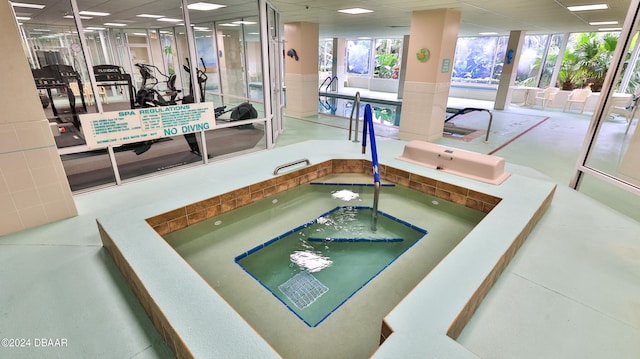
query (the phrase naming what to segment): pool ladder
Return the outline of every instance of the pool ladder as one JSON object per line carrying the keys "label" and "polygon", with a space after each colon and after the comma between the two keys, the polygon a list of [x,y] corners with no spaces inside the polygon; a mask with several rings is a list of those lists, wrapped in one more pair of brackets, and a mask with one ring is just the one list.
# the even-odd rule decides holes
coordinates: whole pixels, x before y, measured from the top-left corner
{"label": "pool ladder", "polygon": [[354,110],[356,114],[355,125],[354,138],[353,142],[358,142],[357,136],[358,132],[359,117],[360,107],[360,100],[361,98],[359,90],[355,95],[355,98],[353,106],[351,112],[349,126],[349,135],[348,139],[351,140],[352,129],[353,125],[353,120]]}
{"label": "pool ladder", "polygon": [[[331,87],[333,83],[338,81],[338,77],[336,76],[330,77],[332,76],[328,76],[322,83],[319,87],[318,91],[319,93],[319,102],[322,107],[326,110],[331,110],[332,114],[335,114],[336,109],[337,111],[337,106],[332,106],[330,102],[327,100],[324,101],[320,98],[322,94],[322,88],[324,85],[325,87],[325,91],[324,89],[325,98],[327,93]],[[327,83],[326,86],[325,85],[325,83]]]}
{"label": "pool ladder", "polygon": [[371,110],[371,106],[368,103],[365,107],[362,144],[362,153],[366,153],[366,144],[367,128],[369,131],[369,135],[371,146],[372,165],[374,182],[374,197],[371,224],[371,231],[377,231],[378,207],[380,188],[380,177],[377,152],[375,136]]}

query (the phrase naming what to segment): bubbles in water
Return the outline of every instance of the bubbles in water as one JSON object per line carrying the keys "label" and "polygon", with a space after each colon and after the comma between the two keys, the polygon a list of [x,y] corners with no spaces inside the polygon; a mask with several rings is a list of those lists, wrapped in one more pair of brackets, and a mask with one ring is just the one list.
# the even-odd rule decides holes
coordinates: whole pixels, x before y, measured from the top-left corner
{"label": "bubbles in water", "polygon": [[344,189],[342,190],[333,192],[331,196],[335,199],[339,199],[345,201],[349,201],[355,199],[359,197],[359,194],[353,192],[349,190]]}
{"label": "bubbles in water", "polygon": [[328,257],[326,257],[318,253],[310,251],[296,251],[290,255],[290,261],[296,264],[302,269],[304,269],[312,273],[317,272],[332,265],[333,261]]}
{"label": "bubbles in water", "polygon": [[213,223],[215,224],[213,225],[218,226],[222,224],[222,221],[220,220],[218,220]]}
{"label": "bubbles in water", "polygon": [[431,203],[435,205],[439,205],[439,202],[437,200],[433,200]]}

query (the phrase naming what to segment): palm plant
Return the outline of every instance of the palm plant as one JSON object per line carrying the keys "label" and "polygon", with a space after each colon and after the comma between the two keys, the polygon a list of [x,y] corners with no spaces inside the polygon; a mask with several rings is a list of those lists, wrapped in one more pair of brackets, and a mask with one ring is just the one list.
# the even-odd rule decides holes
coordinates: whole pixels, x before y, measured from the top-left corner
{"label": "palm plant", "polygon": [[576,48],[577,64],[582,76],[583,85],[591,84],[593,90],[598,91],[601,89],[616,47],[618,38],[609,33],[598,39],[594,33],[584,33],[580,38]]}

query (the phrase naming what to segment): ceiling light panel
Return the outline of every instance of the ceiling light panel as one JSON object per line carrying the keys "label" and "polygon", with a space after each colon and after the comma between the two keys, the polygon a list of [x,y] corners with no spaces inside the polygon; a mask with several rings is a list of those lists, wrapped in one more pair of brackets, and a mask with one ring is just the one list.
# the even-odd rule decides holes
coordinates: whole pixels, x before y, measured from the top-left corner
{"label": "ceiling light panel", "polygon": [[42,9],[46,7],[45,5],[36,4],[26,3],[15,2],[11,2],[11,5],[14,7],[19,7],[37,9]]}
{"label": "ceiling light panel", "polygon": [[[80,19],[84,20],[88,20],[93,19],[93,17],[87,16],[80,16],[79,15]],[[66,15],[62,18],[71,19],[75,18],[72,16],[74,15]]]}
{"label": "ceiling light panel", "polygon": [[188,5],[187,4],[187,8],[191,10],[208,11],[210,11],[226,7],[226,5],[222,5],[203,2],[200,2]]}
{"label": "ceiling light panel", "polygon": [[567,8],[568,10],[573,12],[584,11],[601,10],[605,10],[609,8],[607,4],[591,4],[593,5],[588,5],[568,6]]}
{"label": "ceiling light panel", "polygon": [[80,10],[79,15],[94,16],[108,16],[111,14],[109,13],[101,12],[85,11],[81,11]]}
{"label": "ceiling light panel", "polygon": [[371,10],[360,8],[349,8],[351,9],[346,9],[338,10],[338,12],[354,15],[368,13],[374,12]]}
{"label": "ceiling light panel", "polygon": [[620,22],[616,21],[596,21],[592,22],[589,22],[589,25],[595,26],[612,25],[616,25]]}
{"label": "ceiling light panel", "polygon": [[161,18],[165,17],[161,15],[145,14],[139,14],[135,16],[137,17],[148,18],[158,19]]}

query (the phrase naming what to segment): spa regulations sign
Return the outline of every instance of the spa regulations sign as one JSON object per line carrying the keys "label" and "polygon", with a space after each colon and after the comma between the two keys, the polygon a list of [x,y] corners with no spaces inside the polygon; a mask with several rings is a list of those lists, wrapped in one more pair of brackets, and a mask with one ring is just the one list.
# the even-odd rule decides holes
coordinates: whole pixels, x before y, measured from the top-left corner
{"label": "spa regulations sign", "polygon": [[80,115],[81,124],[87,146],[91,149],[125,144],[202,131],[215,128],[215,116],[212,102],[147,108]]}

